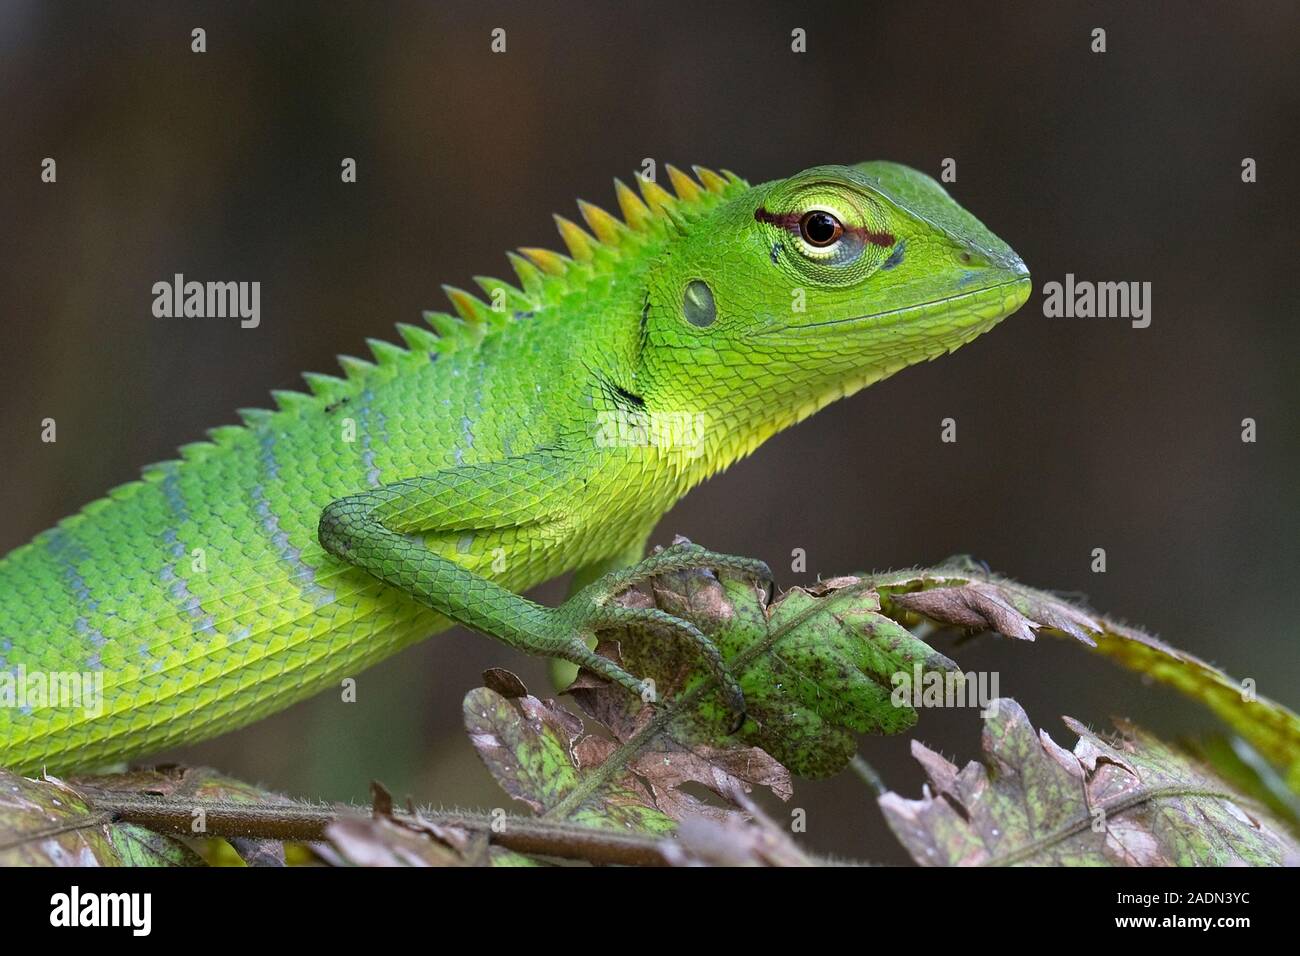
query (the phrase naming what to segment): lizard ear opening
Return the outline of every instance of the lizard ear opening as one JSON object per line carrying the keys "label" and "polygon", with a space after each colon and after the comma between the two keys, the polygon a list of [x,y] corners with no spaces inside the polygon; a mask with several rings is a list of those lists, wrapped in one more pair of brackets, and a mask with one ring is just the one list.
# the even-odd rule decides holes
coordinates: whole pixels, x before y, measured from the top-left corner
{"label": "lizard ear opening", "polygon": [[712,325],[716,319],[716,304],[711,290],[707,283],[696,278],[688,284],[683,295],[683,315],[691,325],[702,328]]}

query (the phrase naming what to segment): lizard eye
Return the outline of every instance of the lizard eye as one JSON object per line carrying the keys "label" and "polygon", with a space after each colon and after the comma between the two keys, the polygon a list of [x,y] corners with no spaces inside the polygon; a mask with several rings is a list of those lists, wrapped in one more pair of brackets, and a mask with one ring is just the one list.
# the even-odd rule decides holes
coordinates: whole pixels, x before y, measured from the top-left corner
{"label": "lizard eye", "polygon": [[843,225],[833,214],[820,210],[815,210],[807,213],[803,216],[799,223],[801,237],[810,245],[817,248],[825,248],[836,242],[842,235],[844,231]]}

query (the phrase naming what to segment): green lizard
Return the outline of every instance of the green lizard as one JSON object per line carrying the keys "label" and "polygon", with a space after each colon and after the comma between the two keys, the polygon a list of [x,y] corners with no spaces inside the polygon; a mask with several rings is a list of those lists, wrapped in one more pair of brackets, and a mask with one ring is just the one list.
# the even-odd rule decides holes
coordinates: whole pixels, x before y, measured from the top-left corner
{"label": "green lizard", "polygon": [[[588,646],[593,628],[610,623],[659,626],[695,644],[740,718],[744,699],[712,642],[688,623],[658,612],[620,608],[607,600],[633,580],[664,568],[730,568],[762,578],[763,565],[682,545],[640,560],[653,525],[689,488],[751,452],[773,433],[910,364],[950,352],[1021,307],[1031,287],[1023,262],[929,177],[895,163],[817,167],[761,186],[697,167],[696,179],[669,167],[674,194],[639,176],[641,196],[615,181],[622,219],[580,202],[589,231],[556,216],[569,256],[530,247],[510,256],[520,285],[480,277],[488,301],[447,286],[456,314],[428,314],[432,329],[400,324],[405,347],[371,340],[375,362],[343,357],[344,378],[307,373],[310,393],[274,392],[279,409],[241,411],[244,424],[223,426],[58,524],[0,561],[0,704],[0,765],[19,771],[86,767],[209,737],[285,707],[456,621],[523,650],[583,665],[635,691],[642,684]],[[103,683],[98,707],[31,699],[32,680],[86,673]],[[572,569],[582,587],[556,609],[529,602],[517,593]]]}

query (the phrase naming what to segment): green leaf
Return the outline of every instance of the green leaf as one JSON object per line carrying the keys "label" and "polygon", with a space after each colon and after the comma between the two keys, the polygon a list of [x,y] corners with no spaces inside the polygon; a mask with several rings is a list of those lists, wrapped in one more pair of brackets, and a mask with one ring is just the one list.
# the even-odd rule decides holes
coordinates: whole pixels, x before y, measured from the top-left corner
{"label": "green leaf", "polygon": [[1282,773],[1293,792],[1300,793],[1300,716],[1278,703],[1255,693],[1254,681],[1237,681],[1217,668],[1142,631],[1071,604],[1054,595],[996,576],[958,566],[892,572],[864,578],[879,591],[884,612],[906,624],[924,619],[969,630],[992,630],[1007,636],[1030,640],[1039,632],[1072,637],[1123,666],[1175,688],[1210,708]]}
{"label": "green leaf", "polygon": [[758,824],[732,818],[721,821],[698,816],[688,817],[681,822],[674,840],[664,842],[665,855],[673,866],[780,867],[806,867],[816,864],[800,850],[788,833],[766,820]]}
{"label": "green leaf", "polygon": [[486,842],[475,846],[465,828],[428,821],[412,807],[406,816],[394,816],[391,794],[378,783],[372,783],[373,803],[371,816],[367,818],[352,816],[340,817],[326,828],[327,846],[317,849],[321,856],[333,865],[372,867],[441,867],[466,865],[473,855],[481,856],[482,862],[488,862]]}
{"label": "green leaf", "polygon": [[585,825],[655,834],[672,833],[678,820],[687,815],[726,816],[730,811],[709,805],[680,789],[684,783],[701,783],[723,797],[756,785],[768,786],[781,797],[789,794],[788,774],[770,756],[755,748],[684,748],[670,737],[658,734],[620,748],[626,734],[635,739],[653,711],[631,717],[612,701],[626,692],[603,688],[577,691],[605,716],[616,740],[586,733],[582,719],[552,701],[532,697],[514,675],[498,669],[485,673],[486,686],[470,692],[463,701],[465,723],[477,752],[504,790],[539,813]]}
{"label": "green leaf", "polygon": [[917,862],[923,865],[1060,865],[1181,866],[1278,865],[1295,858],[1300,849],[1281,825],[1191,758],[1130,725],[1122,725],[1123,737],[1107,741],[1068,717],[1064,721],[1080,738],[1072,753],[1036,730],[1015,700],[995,700],[994,714],[986,719],[981,745],[984,760],[960,768],[914,740],[912,750],[929,777],[929,790],[916,801],[889,792],[878,801],[892,829]]}
{"label": "green leaf", "polygon": [[182,842],[135,825],[113,823],[108,815],[95,811],[74,786],[52,777],[33,779],[0,770],[0,866],[159,866],[200,865],[203,861]]}
{"label": "green leaf", "polygon": [[1190,754],[1213,769],[1217,775],[1232,785],[1236,791],[1257,801],[1278,819],[1286,823],[1294,834],[1300,835],[1300,795],[1290,790],[1274,769],[1245,741],[1239,737],[1219,734],[1205,737],[1180,740],[1180,745]]}
{"label": "green leaf", "polygon": [[[747,580],[696,570],[659,576],[647,590],[631,590],[619,599],[628,607],[656,607],[690,621],[715,640],[745,693],[747,719],[734,739],[764,749],[798,776],[823,777],[840,771],[856,752],[855,733],[899,733],[916,724],[917,714],[909,704],[892,700],[897,675],[919,669],[924,674],[958,673],[956,665],[881,612],[879,597],[864,578],[836,578],[809,588],[792,588],[772,603]],[[696,650],[673,635],[622,629],[604,631],[602,653],[620,660],[628,671],[653,678],[661,701],[653,726],[678,748],[693,749],[727,740],[733,717],[719,696],[713,675],[703,668]],[[621,692],[611,706],[627,708],[622,724],[634,719],[647,708]],[[606,710],[592,714],[617,731],[612,715]]]}
{"label": "green leaf", "polygon": [[353,819],[349,818],[330,825],[327,832],[329,844],[338,856],[326,855],[326,860],[334,865],[370,867],[410,866],[417,867],[463,866],[461,856],[453,849],[423,833],[411,830],[389,819]]}
{"label": "green leaf", "polygon": [[[249,806],[289,805],[293,802],[286,796],[222,775],[207,767],[166,766],[137,769],[115,774],[72,776],[67,782],[92,802],[100,795],[142,795],[192,801],[196,808],[211,804]],[[279,841],[231,837],[227,841],[239,860],[250,866],[285,866],[285,846]],[[220,849],[210,846],[202,851],[209,862],[224,863]],[[194,830],[196,839],[204,836],[202,828]]]}

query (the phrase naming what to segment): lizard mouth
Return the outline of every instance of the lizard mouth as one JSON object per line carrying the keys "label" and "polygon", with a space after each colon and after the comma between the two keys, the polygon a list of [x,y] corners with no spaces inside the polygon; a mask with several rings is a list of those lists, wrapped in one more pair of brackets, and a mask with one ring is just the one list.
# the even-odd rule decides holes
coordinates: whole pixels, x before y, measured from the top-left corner
{"label": "lizard mouth", "polygon": [[[1004,281],[916,304],[874,313],[816,322],[773,326],[756,334],[763,335],[847,325],[874,328],[897,325],[932,312],[949,320],[955,317],[969,318],[976,321],[1002,318],[1016,311],[1027,300],[1031,290],[1031,278],[1025,273]],[[1004,294],[995,296],[1001,290]]]}

